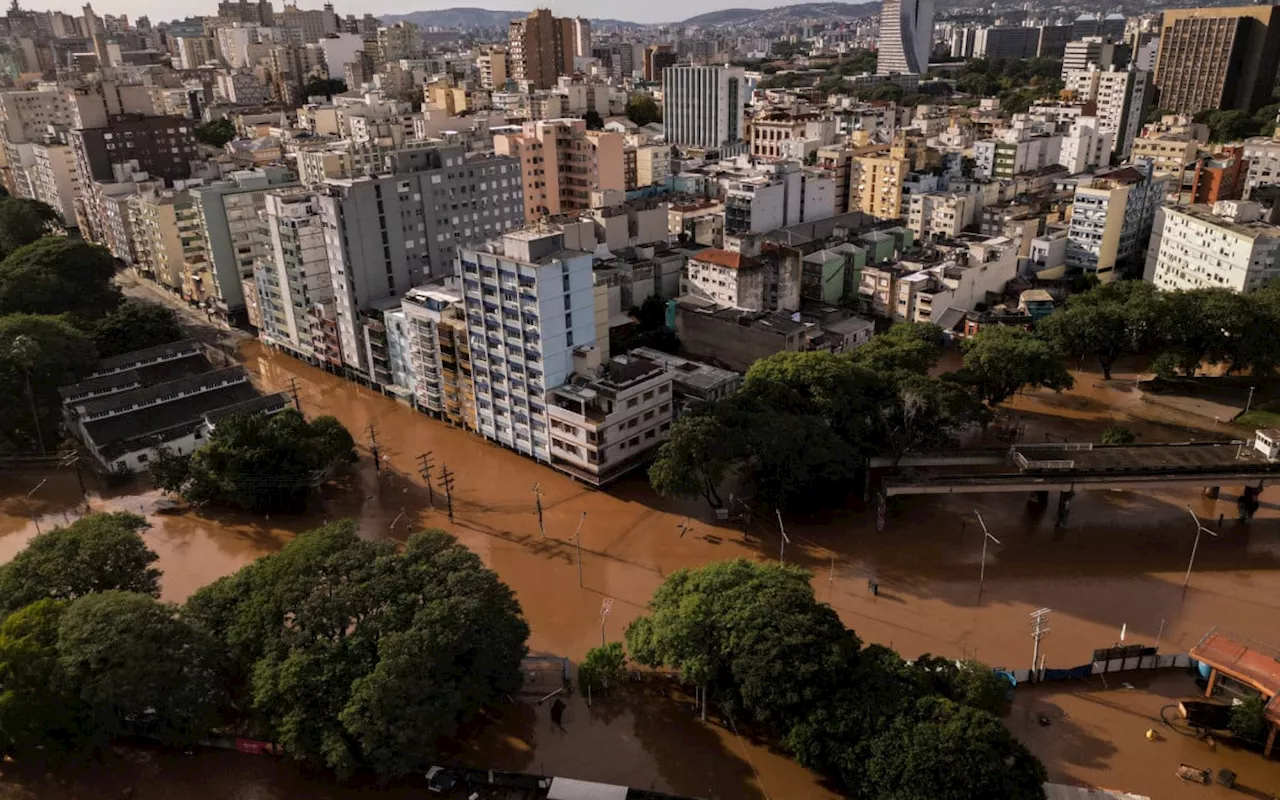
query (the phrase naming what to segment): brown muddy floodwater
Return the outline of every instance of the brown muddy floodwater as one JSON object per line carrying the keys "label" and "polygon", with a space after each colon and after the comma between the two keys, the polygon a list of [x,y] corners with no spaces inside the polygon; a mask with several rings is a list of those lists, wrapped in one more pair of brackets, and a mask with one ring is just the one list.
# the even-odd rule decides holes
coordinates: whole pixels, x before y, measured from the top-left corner
{"label": "brown muddy floodwater", "polygon": [[[1223,487],[1219,501],[1204,499],[1198,491],[1088,492],[1076,497],[1067,527],[1055,531],[1052,514],[1035,514],[1020,495],[992,494],[907,499],[891,508],[885,532],[876,534],[871,514],[860,510],[788,519],[787,561],[811,569],[816,590],[864,640],[890,644],[905,655],[975,656],[993,665],[1021,669],[1031,664],[1028,613],[1051,607],[1051,631],[1042,645],[1049,667],[1085,663],[1093,649],[1114,644],[1127,625],[1127,642],[1157,643],[1164,652],[1184,652],[1215,623],[1260,640],[1280,643],[1280,512],[1269,489],[1257,518],[1245,526],[1232,521],[1238,487]],[[307,415],[334,414],[367,446],[367,427],[374,424],[384,459],[380,474],[366,457],[349,487],[328,491],[322,510],[304,518],[216,514],[161,516],[148,512],[158,494],[129,489],[92,495],[92,507],[146,510],[152,526],[145,537],[160,556],[163,597],[175,602],[328,518],[355,517],[364,536],[400,538],[429,525],[451,531],[516,591],[531,626],[530,653],[578,658],[601,641],[601,602],[613,598],[603,634],[617,640],[666,575],[677,569],[729,558],[777,559],[780,544],[776,526],[755,522],[748,531],[710,519],[705,504],[658,499],[637,475],[602,493],[361,387],[248,343],[242,357],[262,388],[281,391],[295,377]],[[716,725],[698,723],[685,701],[652,697],[606,709],[574,699],[563,734],[537,711],[519,706],[459,744],[456,759],[474,764],[615,782],[704,797],[820,798],[836,796],[783,755]],[[1126,424],[1145,442],[1223,437],[1228,431],[1194,430],[1195,418],[1144,402],[1123,374],[1104,387],[1096,374],[1080,373],[1072,393],[1021,395],[1010,404],[1027,440],[1092,440],[1110,423]],[[46,528],[74,516],[78,495],[74,474],[0,474],[0,559],[11,558],[34,532],[30,513]],[[294,773],[246,766],[243,792],[230,792],[177,778],[200,770],[158,755],[177,797],[346,797],[337,788],[293,790]],[[1125,789],[1148,769],[1132,748],[1096,748],[1086,770],[1079,770],[1063,747],[1036,747],[1055,776]],[[415,460],[424,451],[455,473],[455,523],[430,507]],[[1185,507],[1188,502],[1205,521],[1228,516],[1219,538],[1203,537],[1186,597],[1182,585],[1195,531]],[[981,536],[972,514],[977,509],[1003,544],[988,550],[985,589],[977,599]],[[1101,738],[1111,726],[1091,720],[1095,703],[1071,711],[1072,724],[1093,725]],[[584,511],[581,587],[571,537]],[[534,511],[534,483],[542,489],[547,536],[541,536]],[[231,756],[208,755],[209,771],[221,770]],[[867,593],[868,577],[880,582],[879,596]],[[47,477],[28,505],[25,494]],[[692,528],[682,538],[679,526],[687,517]]]}

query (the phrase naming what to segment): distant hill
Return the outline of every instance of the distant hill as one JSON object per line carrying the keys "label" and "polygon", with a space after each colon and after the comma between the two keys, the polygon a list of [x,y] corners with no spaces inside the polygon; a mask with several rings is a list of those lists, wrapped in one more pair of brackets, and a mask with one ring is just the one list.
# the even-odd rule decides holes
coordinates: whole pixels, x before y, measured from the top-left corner
{"label": "distant hill", "polygon": [[736,25],[749,24],[763,26],[801,21],[807,19],[838,20],[851,20],[864,18],[879,13],[880,3],[870,1],[861,4],[830,2],[802,3],[766,9],[751,9],[737,8],[725,9],[700,15],[684,20],[682,24],[707,26]]}
{"label": "distant hill", "polygon": [[[738,24],[763,25],[783,24],[808,19],[839,20],[861,19],[878,13],[880,3],[870,0],[863,3],[815,2],[781,6],[769,9],[730,8],[695,16],[677,24],[699,25],[709,27]],[[430,26],[455,29],[480,28],[505,28],[511,20],[526,17],[529,12],[517,10],[493,10],[471,7],[453,8],[384,15],[380,18],[385,25],[404,20],[425,27]],[[644,27],[640,23],[611,19],[591,19],[592,23],[604,27]]]}
{"label": "distant hill", "polygon": [[[515,10],[493,10],[469,7],[459,7],[446,9],[417,11],[406,14],[391,14],[382,16],[381,20],[385,25],[400,21],[408,21],[423,27],[431,26],[454,29],[481,28],[505,28],[511,20],[527,17],[530,12]],[[592,23],[605,26],[640,27],[639,23],[608,19],[592,19]]]}

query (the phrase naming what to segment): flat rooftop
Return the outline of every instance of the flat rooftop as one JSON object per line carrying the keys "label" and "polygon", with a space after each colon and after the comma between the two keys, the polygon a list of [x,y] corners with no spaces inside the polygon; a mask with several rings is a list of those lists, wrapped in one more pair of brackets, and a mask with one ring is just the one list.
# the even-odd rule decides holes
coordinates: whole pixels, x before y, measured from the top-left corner
{"label": "flat rooftop", "polygon": [[1280,649],[1272,648],[1215,628],[1190,649],[1190,656],[1249,683],[1271,697],[1266,709],[1266,717],[1274,724],[1280,725]]}

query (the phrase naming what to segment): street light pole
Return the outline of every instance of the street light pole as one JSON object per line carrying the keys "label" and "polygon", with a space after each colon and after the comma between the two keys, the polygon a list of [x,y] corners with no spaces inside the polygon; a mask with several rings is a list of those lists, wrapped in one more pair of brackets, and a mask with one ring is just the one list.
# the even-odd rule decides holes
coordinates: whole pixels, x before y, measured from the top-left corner
{"label": "street light pole", "polygon": [[1196,535],[1193,543],[1193,547],[1185,577],[1182,595],[1185,598],[1196,554],[1201,532],[1208,533],[1216,538],[1218,534],[1202,525],[1189,504],[1186,507],[1197,527]]}
{"label": "street light pole", "polygon": [[780,509],[776,509],[780,532],[780,562],[785,565],[785,545],[790,542],[786,534],[781,515]]}
{"label": "street light pole", "polygon": [[577,568],[580,588],[583,586],[583,580],[581,554],[581,543],[580,534],[587,512],[583,511],[578,526],[573,537],[576,541],[577,557]]}
{"label": "street light pole", "polygon": [[38,536],[41,532],[36,514],[35,514],[30,502],[33,495],[47,483],[47,478],[40,481],[31,491],[26,494],[28,513],[36,529]]}
{"label": "street light pole", "polygon": [[1244,414],[1249,412],[1256,387],[1254,386],[1250,386]]}
{"label": "street light pole", "polygon": [[998,545],[1002,543],[989,532],[982,517],[979,512],[975,511],[975,514],[983,530],[983,542],[980,571],[980,585],[978,599],[978,604],[980,605],[982,598],[985,580],[985,565],[988,540],[993,541]]}

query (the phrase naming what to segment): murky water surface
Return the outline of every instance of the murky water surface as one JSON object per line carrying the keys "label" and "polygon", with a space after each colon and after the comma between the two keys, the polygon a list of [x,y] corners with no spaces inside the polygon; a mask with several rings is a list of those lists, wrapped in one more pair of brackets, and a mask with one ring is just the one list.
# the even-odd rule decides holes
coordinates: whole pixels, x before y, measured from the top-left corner
{"label": "murky water surface", "polygon": [[[1280,645],[1280,503],[1266,491],[1259,516],[1246,526],[1232,521],[1238,487],[1224,487],[1216,502],[1192,490],[1081,493],[1064,529],[1013,493],[903,499],[891,509],[885,532],[876,534],[870,513],[854,510],[788,521],[786,560],[811,569],[816,590],[864,640],[886,643],[907,655],[975,656],[995,666],[1030,667],[1029,612],[1051,607],[1051,630],[1042,647],[1050,667],[1087,662],[1092,649],[1116,643],[1124,625],[1127,642],[1158,643],[1164,652],[1184,652],[1215,624]],[[216,513],[164,516],[151,512],[158,493],[141,486],[90,493],[93,509],[143,510],[152,525],[145,537],[161,558],[163,598],[177,601],[328,518],[355,517],[363,536],[400,538],[429,525],[454,532],[515,590],[531,625],[530,651],[578,658],[601,640],[601,602],[613,598],[603,635],[614,640],[672,570],[728,558],[777,559],[780,542],[775,525],[755,523],[748,529],[712,521],[701,503],[658,499],[638,475],[602,493],[377,394],[248,343],[242,356],[264,390],[284,390],[295,377],[305,413],[336,415],[367,448],[372,424],[383,456],[380,473],[366,456],[347,486],[328,489],[322,508],[301,519]],[[781,754],[694,719],[686,700],[650,690],[647,695],[591,709],[575,698],[564,732],[551,727],[543,709],[519,706],[471,732],[452,757],[479,765],[567,775],[708,797],[822,798],[835,795]],[[1045,759],[1054,778],[1176,798],[1213,792],[1168,781],[1165,755],[1196,743],[1115,743],[1153,714],[1148,706],[1169,694],[1195,692],[1190,682],[1168,677],[1141,693],[1118,694],[1093,685],[1022,693],[1009,724]],[[1034,393],[1014,399],[1012,415],[1026,440],[1093,440],[1107,424],[1125,424],[1147,442],[1228,437],[1240,434],[1198,418],[1146,402],[1124,379],[1103,386],[1096,374],[1082,373],[1069,395]],[[187,758],[152,753],[143,764],[109,761],[98,768],[135,779],[136,797],[246,798],[370,796],[369,792],[338,788],[284,765],[221,753]],[[82,507],[74,473],[35,474],[0,472],[0,559],[10,559],[36,531],[73,519]],[[455,473],[455,523],[449,524],[438,489],[433,510],[416,466],[419,453]],[[13,797],[119,797],[109,785],[89,778],[79,790],[27,780]],[[1239,754],[1237,771],[1259,788],[1280,791],[1280,771],[1251,754]],[[1216,528],[1219,514],[1226,516],[1219,538],[1202,537],[1188,590],[1182,588],[1195,531],[1186,504]],[[1063,708],[1069,722],[1044,728],[1024,724],[1036,703]],[[1003,544],[988,549],[985,582],[979,598],[981,540],[975,510]],[[534,484],[543,492],[545,538],[534,515]],[[573,534],[583,514],[580,587]],[[877,597],[866,591],[870,576],[881,586]],[[24,496],[45,477],[47,481],[29,500]]]}

